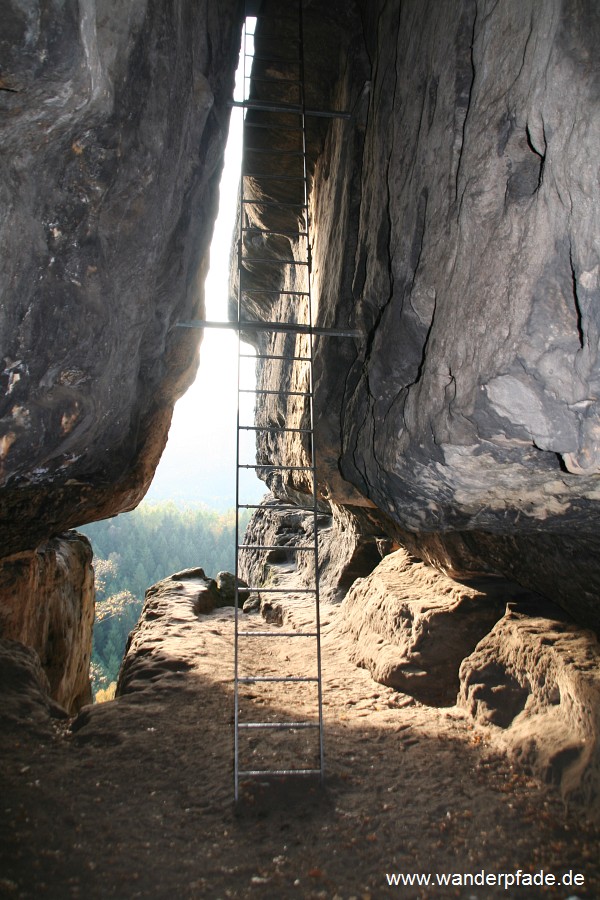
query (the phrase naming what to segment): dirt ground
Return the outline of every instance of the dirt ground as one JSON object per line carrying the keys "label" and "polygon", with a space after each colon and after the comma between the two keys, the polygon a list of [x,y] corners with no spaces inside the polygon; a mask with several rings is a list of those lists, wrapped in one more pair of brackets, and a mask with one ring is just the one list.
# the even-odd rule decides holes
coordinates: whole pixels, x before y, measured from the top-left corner
{"label": "dirt ground", "polygon": [[[34,710],[23,720],[5,719],[0,736],[0,896],[14,898],[334,898],[344,900],[400,896],[407,898],[600,897],[599,830],[565,807],[555,793],[515,770],[486,734],[455,708],[433,709],[373,682],[367,673],[348,662],[348,649],[335,627],[336,607],[324,608],[323,657],[326,780],[294,778],[242,782],[239,804],[233,804],[233,699],[232,676],[233,610],[224,609],[196,617],[182,595],[178,614],[159,610],[138,645],[139,667],[132,675],[130,692],[116,701],[88,708],[74,721],[53,719]],[[312,717],[314,696],[294,685],[274,684],[263,695],[255,684],[242,689],[243,715],[256,718]],[[585,877],[585,885],[552,887],[434,885],[435,873],[513,874],[520,869],[529,874],[552,873],[557,879],[570,870]],[[304,641],[247,640],[245,664],[284,674],[309,671]],[[389,886],[387,874],[432,874],[430,887]],[[259,766],[262,750],[254,734],[243,748],[249,764]],[[274,737],[278,760],[288,753],[283,731]],[[256,615],[248,627],[266,627]],[[302,611],[291,625],[302,625]]]}

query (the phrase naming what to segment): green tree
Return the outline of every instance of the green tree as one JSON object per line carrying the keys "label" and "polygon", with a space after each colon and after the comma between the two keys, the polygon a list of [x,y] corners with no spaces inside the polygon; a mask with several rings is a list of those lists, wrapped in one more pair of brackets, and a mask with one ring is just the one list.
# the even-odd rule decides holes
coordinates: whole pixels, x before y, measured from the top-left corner
{"label": "green tree", "polygon": [[[235,512],[219,513],[202,506],[177,506],[173,501],[155,504],[143,503],[134,511],[111,519],[90,524],[81,529],[91,540],[95,555],[94,562],[97,601],[91,672],[95,692],[106,689],[116,679],[129,633],[139,617],[145,592],[150,585],[181,569],[200,566],[211,576],[222,570],[233,570],[235,562]],[[244,531],[250,515],[249,511],[242,511],[239,530]]]}

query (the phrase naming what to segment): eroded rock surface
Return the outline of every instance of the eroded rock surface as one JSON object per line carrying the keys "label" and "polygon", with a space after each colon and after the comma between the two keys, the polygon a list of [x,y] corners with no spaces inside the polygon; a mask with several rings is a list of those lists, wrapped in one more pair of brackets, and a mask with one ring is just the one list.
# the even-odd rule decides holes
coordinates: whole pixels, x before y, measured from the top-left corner
{"label": "eroded rock surface", "polygon": [[[598,324],[592,298],[600,292],[596,174],[590,162],[600,142],[594,36],[600,35],[600,15],[594,6],[572,2],[506,4],[464,1],[456,7],[434,2],[380,5],[380,15],[370,36],[376,49],[362,163],[360,211],[356,249],[346,263],[355,270],[351,296],[329,284],[328,296],[347,296],[347,316],[366,336],[344,386],[342,473],[411,532],[474,528],[496,532],[564,529],[584,517],[598,521],[596,378]],[[330,239],[339,209],[318,204],[316,211],[316,261],[327,281],[331,239],[319,248],[321,220]],[[354,166],[338,177],[340,193],[353,175]],[[329,157],[344,138],[332,130]],[[348,234],[340,229],[336,243],[341,254]],[[329,368],[328,350],[322,341],[323,366]]]}
{"label": "eroded rock surface", "polygon": [[[362,340],[318,338],[315,377],[318,488],[329,500],[379,509],[383,529],[390,522],[405,532],[418,554],[441,566],[461,548],[462,565],[469,573],[498,572],[554,597],[580,620],[599,627],[594,536],[598,522],[597,302],[600,296],[597,185],[593,160],[600,141],[596,69],[600,14],[594,6],[569,0],[511,5],[472,0],[449,5],[433,2],[357,4],[344,19],[352,63],[342,53],[336,85],[328,89],[333,108],[353,110],[352,120],[333,120],[315,160],[311,194],[313,286],[317,325],[358,328]],[[310,452],[299,436],[265,437],[259,447],[260,460],[306,465]],[[307,415],[297,401],[269,397],[260,408],[259,423],[302,425]],[[259,366],[262,387],[293,387],[300,375],[282,364],[274,375]],[[308,488],[297,474],[268,484],[280,496]],[[273,319],[275,310],[254,304],[250,313]],[[256,196],[268,196],[268,181],[256,179]],[[272,245],[269,252],[282,257],[291,248]],[[294,349],[280,338],[280,353]]]}
{"label": "eroded rock surface", "polygon": [[600,646],[594,633],[578,626],[557,606],[503,579],[482,579],[476,584],[461,584],[410,558],[404,550],[389,554],[367,578],[357,580],[342,605],[335,630],[351,639],[350,656],[357,664],[369,671],[374,679],[431,705],[457,706],[467,711],[478,724],[490,728],[490,740],[507,750],[520,769],[558,788],[564,797],[596,815],[600,793]]}
{"label": "eroded rock surface", "polygon": [[22,643],[37,653],[48,681],[51,696],[70,712],[75,712],[92,698],[89,674],[95,599],[91,548],[88,539],[74,531],[47,542],[35,550],[17,554],[0,562],[0,637]]}
{"label": "eroded rock surface", "polygon": [[[289,502],[278,501],[272,494],[267,496],[248,524],[244,542],[256,546],[266,545],[275,548],[266,552],[259,550],[244,550],[240,555],[240,572],[250,586],[280,586],[284,583],[288,585],[295,581],[298,587],[314,587],[314,516],[312,512],[290,507]],[[381,560],[382,551],[377,539],[380,534],[376,523],[370,526],[366,519],[359,520],[358,513],[345,508],[335,508],[323,502],[317,516],[317,524],[319,540],[320,588],[321,596],[327,600],[340,601],[355,579],[369,574]],[[309,547],[303,551],[297,547]]]}
{"label": "eroded rock surface", "polygon": [[191,382],[198,360],[198,333],[176,327],[177,322],[203,316],[203,285],[214,218],[243,14],[241,1],[207,2],[52,2],[6,0],[0,4],[0,240],[3,248],[0,264],[0,558],[5,557],[0,614],[3,631],[39,651],[55,697],[71,709],[90,698],[87,676],[92,610],[88,584],[77,598],[75,588],[83,562],[77,552],[54,538],[68,528],[133,508],[146,492],[165,444],[174,402]]}
{"label": "eroded rock surface", "polygon": [[[200,645],[194,645],[194,636],[200,634],[197,627],[198,616],[208,614],[218,608],[233,606],[235,577],[230,573],[220,571],[216,580],[208,577],[201,567],[184,570],[162,580],[147,590],[139,623],[130,635],[123,664],[118,679],[117,692],[121,694],[139,688],[138,681],[148,678],[153,680],[172,671],[180,672],[192,667],[193,663],[187,664],[184,657],[187,652],[191,658],[202,649]],[[175,641],[179,658],[176,662],[172,662],[168,635]],[[239,601],[243,601],[249,596],[244,583],[240,581]]]}
{"label": "eroded rock surface", "polygon": [[202,316],[204,278],[213,223],[240,36],[242,4],[237,0],[216,4],[135,0],[129,4],[7,2],[2,3],[0,110],[1,182],[0,336],[0,545],[3,555],[35,547],[42,540],[69,527],[134,507],[146,491],[165,443],[174,402],[191,381],[197,364],[197,333],[175,327],[178,321]]}
{"label": "eroded rock surface", "polygon": [[67,711],[50,697],[50,685],[36,652],[18,641],[0,638],[0,683],[2,694],[2,703],[0,707],[0,721],[3,733],[12,732],[18,728],[26,730],[47,727],[51,718],[62,719],[67,717]]}
{"label": "eroded rock surface", "polygon": [[503,613],[504,605],[494,585],[488,595],[483,585],[478,588],[456,582],[428,566],[412,559],[404,549],[387,556],[367,578],[356,580],[343,602],[340,627],[354,639],[352,657],[357,664],[369,670],[375,680],[434,705],[454,705],[459,685],[458,672],[462,661],[488,632]]}
{"label": "eroded rock surface", "polygon": [[527,768],[545,781],[558,786],[564,796],[583,803],[588,809],[597,811],[600,791],[600,646],[593,632],[583,630],[566,618],[561,610],[551,604],[530,598],[509,604],[506,613],[462,665],[460,672],[461,687],[458,701],[479,723],[492,726],[522,767]]}

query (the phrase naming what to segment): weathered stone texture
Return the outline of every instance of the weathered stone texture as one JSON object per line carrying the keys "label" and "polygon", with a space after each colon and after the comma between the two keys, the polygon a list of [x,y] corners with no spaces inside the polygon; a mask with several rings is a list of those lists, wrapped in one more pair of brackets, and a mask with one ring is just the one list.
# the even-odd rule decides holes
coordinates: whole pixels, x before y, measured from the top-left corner
{"label": "weathered stone texture", "polygon": [[[230,578],[220,577],[220,588],[214,579],[208,578],[201,567],[180,571],[148,588],[139,622],[130,635],[117,683],[117,694],[121,695],[143,689],[150,681],[154,683],[161,678],[174,676],[192,669],[197,656],[202,653],[204,639],[198,627],[198,617],[212,612],[216,607],[231,605],[233,601],[230,589]],[[226,576],[231,573],[219,573]]]}
{"label": "weathered stone texture", "polygon": [[[592,38],[600,28],[600,14],[588,4],[565,2],[499,4],[469,1],[458,5],[432,2],[381,5],[363,159],[358,243],[353,264],[355,277],[347,314],[366,336],[346,384],[342,472],[403,526],[415,532],[477,527],[494,532],[559,529],[585,515],[596,522],[598,494],[596,437],[597,326],[592,298],[599,293],[597,175],[593,162],[600,142],[599,93],[592,60],[597,57]],[[329,207],[322,215],[335,218],[338,210]]]}
{"label": "weathered stone texture", "polygon": [[458,671],[463,660],[489,631],[503,613],[504,605],[493,584],[474,586],[459,583],[420,562],[413,560],[403,549],[387,556],[367,578],[356,580],[343,602],[343,614],[340,625],[354,640],[352,657],[357,664],[368,669],[376,681],[395,688],[433,705],[454,705],[459,686]]}
{"label": "weathered stone texture", "polygon": [[0,638],[0,690],[2,697],[0,708],[0,728],[3,734],[9,733],[17,725],[20,729],[34,726],[38,734],[40,726],[48,728],[51,717],[64,719],[67,715],[66,711],[51,698],[49,683],[36,652],[17,641]]}
{"label": "weathered stone texture", "polygon": [[600,760],[598,750],[600,733],[600,648],[596,636],[571,621],[559,607],[505,579],[490,578],[461,583],[410,557],[403,549],[387,556],[368,577],[356,581],[344,601],[336,628],[351,639],[351,659],[369,671],[374,679],[432,705],[458,706],[490,730],[489,740],[504,748],[523,770],[560,789],[563,796],[596,814],[600,792]]}
{"label": "weathered stone texture", "polygon": [[551,604],[530,600],[510,604],[505,615],[463,663],[460,670],[461,687],[458,701],[478,722],[491,726],[522,767],[527,767],[543,780],[559,787],[564,797],[580,802],[597,815],[600,795],[600,647],[594,633],[582,630]]}
{"label": "weathered stone texture", "polygon": [[[332,107],[352,109],[353,119],[332,121],[315,158],[310,200],[313,243],[313,294],[318,325],[357,327],[363,339],[317,339],[315,371],[316,450],[320,494],[336,502],[379,509],[381,527],[406,538],[419,556],[471,572],[499,572],[553,596],[580,619],[595,627],[600,623],[596,594],[599,586],[594,539],[599,513],[597,384],[600,283],[599,207],[596,158],[600,145],[598,61],[600,13],[594,4],[577,0],[513,3],[463,0],[459,3],[414,0],[406,3],[359,3],[347,13],[340,57],[332,44],[329,57],[338,64],[338,81],[327,89]],[[267,437],[258,445],[261,461],[306,464],[310,454],[298,437]],[[297,400],[267,399],[259,411],[259,422],[301,424],[307,417]],[[282,366],[272,375],[259,366],[260,386],[292,386],[298,375]],[[268,483],[279,497],[308,487],[293,477]],[[267,181],[256,180],[257,194],[268,190]],[[272,318],[273,308],[250,312]],[[272,245],[274,256],[290,249]],[[310,45],[306,70],[311,79]]]}
{"label": "weathered stone texture", "polygon": [[0,332],[2,344],[0,352],[0,543],[3,555],[31,548],[57,531],[136,506],[148,486],[165,443],[173,405],[193,377],[197,361],[197,335],[173,326],[203,312],[202,286],[214,218],[242,16],[241,0],[216,4],[138,0],[124,5],[107,0],[40,2],[0,2],[0,137],[2,176],[0,187]]}
{"label": "weathered stone texture", "polygon": [[[266,552],[259,550],[243,550],[240,554],[240,572],[250,586],[280,586],[285,583],[293,593],[293,586],[314,588],[314,516],[312,512],[290,508],[289,502],[281,503],[272,495],[267,495],[249,522],[244,538],[244,543],[275,548]],[[369,574],[381,560],[381,551],[378,543],[381,533],[377,526],[360,515],[361,511],[331,506],[322,501],[317,516],[319,561],[319,583],[321,597],[329,601],[341,601],[354,581]],[[297,547],[309,547],[304,551],[298,551]]]}
{"label": "weathered stone texture", "polygon": [[87,538],[75,532],[50,540],[33,551],[23,552],[2,561],[0,565],[0,637],[20,642],[37,653],[48,681],[51,696],[69,712],[74,712],[92,699],[89,673],[94,615],[94,579],[91,548]]}

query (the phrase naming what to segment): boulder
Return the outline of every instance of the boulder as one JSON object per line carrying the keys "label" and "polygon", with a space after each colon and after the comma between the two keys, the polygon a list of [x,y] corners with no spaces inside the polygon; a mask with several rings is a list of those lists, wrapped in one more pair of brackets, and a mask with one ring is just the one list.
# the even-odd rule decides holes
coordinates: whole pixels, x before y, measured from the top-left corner
{"label": "boulder", "polygon": [[[218,606],[235,606],[235,575],[229,572],[223,571],[216,574],[216,585],[219,596]],[[242,579],[238,578],[238,602],[240,606],[243,606],[250,596],[248,589],[248,585]]]}
{"label": "boulder", "polygon": [[38,656],[48,681],[51,696],[72,714],[92,699],[89,673],[95,598],[91,548],[87,538],[75,532],[70,532],[44,543],[33,551],[26,551],[0,561],[0,637],[17,641],[31,648]]}
{"label": "boulder", "polygon": [[597,815],[600,804],[600,645],[595,634],[578,626],[555,605],[535,598],[509,603],[505,614],[463,662],[460,669],[460,691],[458,702],[478,723],[488,726],[518,764],[546,782],[558,787],[564,798],[580,803]]}
{"label": "boulder", "polygon": [[369,576],[356,581],[343,602],[339,627],[352,638],[351,657],[358,665],[367,668],[376,681],[411,695],[425,703],[440,706],[454,705],[459,685],[459,668],[465,656],[469,654],[502,614],[504,606],[501,598],[508,586],[480,582],[477,587],[459,583],[411,557],[404,549],[386,556]]}

